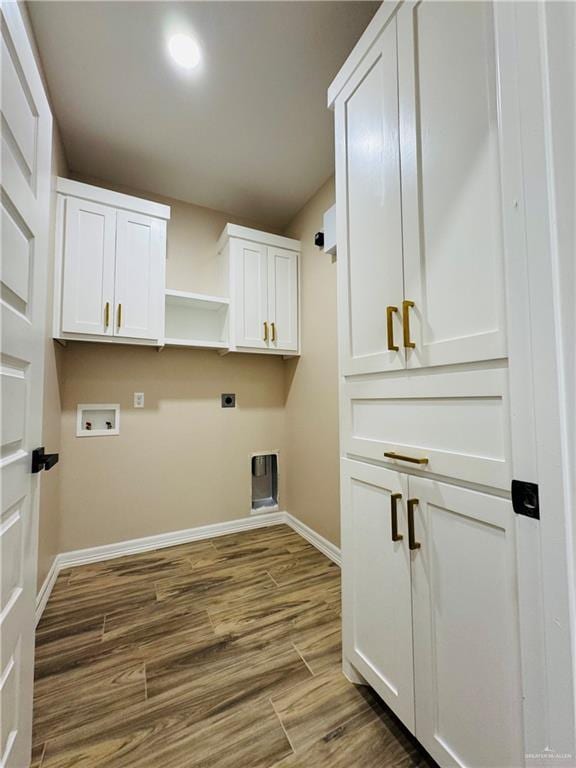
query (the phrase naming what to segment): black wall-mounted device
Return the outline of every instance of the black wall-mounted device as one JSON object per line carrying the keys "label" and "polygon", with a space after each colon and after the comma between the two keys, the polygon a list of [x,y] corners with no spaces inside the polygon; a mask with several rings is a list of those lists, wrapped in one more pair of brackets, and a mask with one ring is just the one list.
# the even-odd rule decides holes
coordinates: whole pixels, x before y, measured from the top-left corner
{"label": "black wall-mounted device", "polygon": [[512,480],[511,491],[513,508],[515,513],[540,520],[538,485],[534,483],[524,481]]}
{"label": "black wall-mounted device", "polygon": [[314,237],[314,244],[316,247],[323,248],[324,244],[324,233],[322,232],[317,232]]}
{"label": "black wall-mounted device", "polygon": [[233,393],[225,393],[221,395],[221,408],[234,408],[236,404],[236,395]]}

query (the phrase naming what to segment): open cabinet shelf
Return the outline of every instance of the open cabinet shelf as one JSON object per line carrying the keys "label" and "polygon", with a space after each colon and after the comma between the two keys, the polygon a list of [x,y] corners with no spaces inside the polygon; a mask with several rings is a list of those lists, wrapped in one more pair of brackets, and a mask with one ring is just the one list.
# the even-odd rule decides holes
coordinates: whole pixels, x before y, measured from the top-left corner
{"label": "open cabinet shelf", "polygon": [[228,332],[228,321],[229,299],[224,297],[217,297],[189,292],[166,289],[165,294],[165,337],[164,342],[166,346],[182,346],[218,349],[229,347]]}

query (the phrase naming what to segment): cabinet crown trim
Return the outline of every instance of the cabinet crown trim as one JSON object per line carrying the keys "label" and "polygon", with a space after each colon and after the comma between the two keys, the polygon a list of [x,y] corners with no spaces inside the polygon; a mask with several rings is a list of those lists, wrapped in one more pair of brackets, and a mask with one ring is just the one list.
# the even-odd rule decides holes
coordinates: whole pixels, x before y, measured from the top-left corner
{"label": "cabinet crown trim", "polygon": [[299,240],[289,238],[238,225],[231,224],[227,224],[224,229],[218,241],[218,253],[222,251],[230,238],[236,238],[269,246],[300,252],[301,248],[301,244]]}
{"label": "cabinet crown trim", "polygon": [[125,194],[61,177],[57,177],[57,192],[61,194],[92,201],[113,207],[139,213],[161,219],[169,220],[171,216],[171,210],[170,206]]}
{"label": "cabinet crown trim", "polygon": [[391,0],[383,2],[345,62],[329,87],[328,92],[327,105],[329,109],[333,109],[335,101],[340,93],[379,37],[390,19],[402,3]]}

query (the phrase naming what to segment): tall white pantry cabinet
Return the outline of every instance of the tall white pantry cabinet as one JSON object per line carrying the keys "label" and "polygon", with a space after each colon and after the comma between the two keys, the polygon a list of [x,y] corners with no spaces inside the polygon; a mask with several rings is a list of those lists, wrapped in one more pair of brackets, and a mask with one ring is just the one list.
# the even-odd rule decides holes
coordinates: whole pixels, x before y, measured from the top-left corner
{"label": "tall white pantry cabinet", "polygon": [[505,266],[500,97],[494,10],[492,3],[424,2],[385,3],[331,86],[328,97],[335,114],[338,252],[344,667],[351,680],[369,682],[441,766],[519,768],[524,762],[514,510],[510,499],[511,468],[504,270]]}

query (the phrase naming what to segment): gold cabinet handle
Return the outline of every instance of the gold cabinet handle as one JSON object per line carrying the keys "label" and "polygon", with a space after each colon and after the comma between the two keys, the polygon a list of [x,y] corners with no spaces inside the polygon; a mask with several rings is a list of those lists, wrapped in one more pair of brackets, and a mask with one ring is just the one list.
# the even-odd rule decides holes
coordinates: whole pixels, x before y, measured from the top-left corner
{"label": "gold cabinet handle", "polygon": [[106,302],[105,304],[104,319],[105,326],[106,330],[109,326],[110,320],[110,302]]}
{"label": "gold cabinet handle", "polygon": [[276,341],[276,326],[275,322],[271,322],[271,341],[274,342]]}
{"label": "gold cabinet handle", "polygon": [[390,500],[391,512],[391,538],[393,542],[401,541],[403,539],[403,535],[398,533],[398,522],[397,515],[398,511],[397,506],[398,502],[402,497],[402,495],[398,493],[394,494],[391,494]]}
{"label": "gold cabinet handle", "polygon": [[264,328],[264,332],[263,341],[266,342],[268,341],[268,324],[265,320],[263,324]]}
{"label": "gold cabinet handle", "polygon": [[403,339],[404,347],[414,349],[416,345],[410,338],[410,329],[409,312],[410,308],[414,308],[415,304],[413,301],[408,300],[404,300],[402,304],[403,335]]}
{"label": "gold cabinet handle", "polygon": [[419,500],[415,498],[413,499],[407,499],[408,532],[409,548],[411,550],[416,550],[420,548],[421,544],[415,540],[414,512],[414,508],[419,504]]}
{"label": "gold cabinet handle", "polygon": [[428,458],[419,458],[408,456],[394,452],[384,452],[384,456],[388,458],[399,460],[415,464],[422,465],[426,465],[430,462]]}
{"label": "gold cabinet handle", "polygon": [[398,313],[398,308],[394,306],[388,306],[386,310],[387,316],[387,342],[388,350],[393,351],[398,351],[399,347],[394,344],[394,334],[393,323],[394,313]]}
{"label": "gold cabinet handle", "polygon": [[120,328],[122,324],[122,305],[123,304],[119,303],[117,311],[117,324],[118,328]]}

